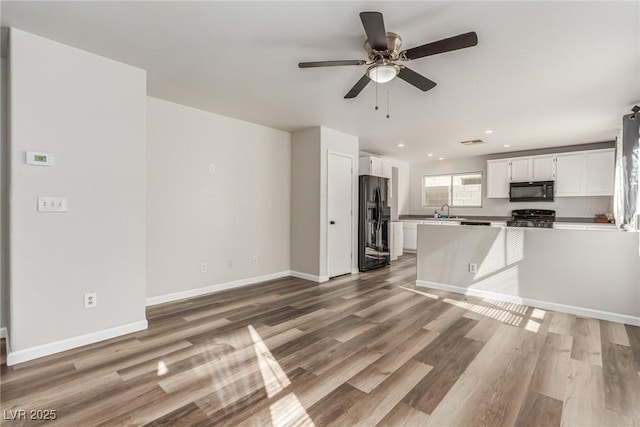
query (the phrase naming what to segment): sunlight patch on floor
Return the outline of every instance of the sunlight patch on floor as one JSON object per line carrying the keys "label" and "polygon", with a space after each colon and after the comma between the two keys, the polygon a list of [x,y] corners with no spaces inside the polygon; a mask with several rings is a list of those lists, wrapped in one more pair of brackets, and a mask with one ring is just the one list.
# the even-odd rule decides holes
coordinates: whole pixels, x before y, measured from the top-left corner
{"label": "sunlight patch on floor", "polygon": [[546,312],[547,311],[543,310],[535,308],[532,312],[531,315],[532,318],[539,319],[544,319]]}
{"label": "sunlight patch on floor", "polygon": [[523,319],[522,316],[497,308],[488,307],[471,303],[465,301],[461,301],[445,298],[443,302],[468,310],[513,326],[519,326]]}
{"label": "sunlight patch on floor", "polygon": [[496,307],[489,307],[473,303],[466,301],[462,301],[449,298],[442,298],[436,295],[402,286],[399,286],[399,288],[433,299],[440,299],[444,302],[466,310],[471,311],[513,326],[519,326],[522,322],[528,308],[527,306],[503,301],[484,299],[481,300],[487,302]]}
{"label": "sunlight patch on floor", "polygon": [[525,329],[529,330],[529,331],[537,333],[540,327],[540,323],[532,319],[528,319],[526,325],[525,324]]}
{"label": "sunlight patch on floor", "polygon": [[436,300],[440,298],[439,296],[425,292],[414,289],[408,288],[403,286],[399,286],[399,288],[415,293],[420,295],[425,296],[432,299],[436,299]]}
{"label": "sunlight patch on floor", "polygon": [[502,309],[513,312],[523,315],[526,313],[528,307],[520,304],[507,302],[505,301],[490,299],[482,299],[485,301]]}
{"label": "sunlight patch on floor", "polygon": [[252,325],[249,325],[248,327],[253,343],[259,367],[267,394],[269,398],[273,397],[290,385],[290,381],[285,373],[273,356],[266,345]]}
{"label": "sunlight patch on floor", "polygon": [[[275,397],[286,389],[291,383],[288,377],[253,326],[249,324],[248,328],[253,344],[265,389],[269,398]],[[315,427],[315,425],[302,404],[294,393],[290,392],[271,404],[269,408],[273,427]]]}
{"label": "sunlight patch on floor", "polygon": [[164,362],[163,361],[159,361],[157,365],[157,374],[158,376],[162,376],[168,373],[168,368]]}
{"label": "sunlight patch on floor", "polygon": [[275,427],[315,427],[315,425],[299,400],[294,393],[290,393],[270,405],[272,424]]}

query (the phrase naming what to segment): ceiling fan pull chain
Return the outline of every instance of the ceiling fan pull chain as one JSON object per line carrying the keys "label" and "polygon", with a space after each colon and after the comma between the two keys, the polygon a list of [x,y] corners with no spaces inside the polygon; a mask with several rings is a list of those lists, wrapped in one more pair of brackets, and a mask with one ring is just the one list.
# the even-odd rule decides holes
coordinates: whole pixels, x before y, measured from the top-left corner
{"label": "ceiling fan pull chain", "polygon": [[379,108],[378,105],[378,90],[377,73],[377,69],[375,70],[376,74],[375,89],[375,108],[376,112]]}
{"label": "ceiling fan pull chain", "polygon": [[389,103],[390,95],[388,91],[387,94],[387,112],[386,117],[387,119],[390,118],[389,109]]}

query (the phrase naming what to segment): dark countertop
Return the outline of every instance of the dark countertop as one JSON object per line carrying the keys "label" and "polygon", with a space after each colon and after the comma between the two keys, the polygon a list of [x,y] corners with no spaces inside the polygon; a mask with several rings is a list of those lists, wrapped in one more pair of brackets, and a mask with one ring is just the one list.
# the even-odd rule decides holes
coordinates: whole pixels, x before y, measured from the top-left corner
{"label": "dark countertop", "polygon": [[[561,217],[556,219],[557,222],[562,222],[581,223],[596,223],[596,222],[594,217]],[[606,225],[608,223],[601,223]]]}
{"label": "dark countertop", "polygon": [[[467,220],[474,221],[492,221],[496,222],[501,221],[507,221],[512,218],[509,216],[486,216],[464,215],[457,215],[455,216],[459,216]],[[572,223],[596,223],[595,218],[593,217],[557,217],[555,222]],[[433,216],[423,215],[400,215],[398,220],[419,220],[434,219]]]}
{"label": "dark countertop", "polygon": [[[506,221],[511,219],[511,216],[486,216],[464,215],[460,215],[456,214],[455,216],[458,216],[465,219],[472,220],[497,221]],[[400,220],[406,219],[407,220],[417,220],[434,219],[433,215],[429,216],[430,215],[399,215]]]}

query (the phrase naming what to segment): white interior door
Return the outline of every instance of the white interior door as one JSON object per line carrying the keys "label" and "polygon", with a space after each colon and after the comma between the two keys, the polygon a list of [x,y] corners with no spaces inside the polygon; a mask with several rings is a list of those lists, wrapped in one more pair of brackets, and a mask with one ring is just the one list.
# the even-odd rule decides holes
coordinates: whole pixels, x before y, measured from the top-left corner
{"label": "white interior door", "polygon": [[352,158],[334,153],[328,153],[327,192],[327,219],[328,223],[327,258],[327,270],[329,278],[350,273],[352,268],[352,213],[353,193]]}

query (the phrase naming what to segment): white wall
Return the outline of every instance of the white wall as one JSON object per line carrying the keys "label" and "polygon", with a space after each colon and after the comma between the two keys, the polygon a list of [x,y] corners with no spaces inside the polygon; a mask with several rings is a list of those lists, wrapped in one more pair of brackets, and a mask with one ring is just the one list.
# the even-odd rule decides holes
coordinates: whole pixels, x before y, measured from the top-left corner
{"label": "white wall", "polygon": [[483,206],[479,208],[450,208],[451,214],[461,216],[468,215],[491,216],[509,216],[512,209],[535,208],[556,210],[557,217],[592,217],[597,213],[612,212],[611,202],[612,198],[608,196],[588,197],[556,197],[555,202],[547,203],[512,203],[505,199],[486,198],[486,163],[490,156],[481,156],[438,161],[428,161],[410,164],[410,213],[414,215],[423,215],[432,216],[434,212],[434,207],[422,207],[422,176],[427,175],[474,172],[483,171]]}
{"label": "white wall", "polygon": [[9,304],[8,300],[9,296],[9,267],[8,263],[9,249],[9,241],[8,237],[9,223],[8,217],[9,201],[9,190],[8,186],[9,182],[9,159],[8,114],[8,100],[7,96],[8,90],[8,61],[0,58],[0,330],[7,327],[8,323]]}
{"label": "white wall", "polygon": [[329,151],[345,154],[353,158],[353,223],[352,244],[353,249],[352,270],[357,268],[358,181],[358,138],[326,127],[315,127],[296,131],[292,135],[292,200],[291,207],[292,213],[291,268],[296,274],[301,273],[308,279],[319,281],[327,281],[327,172]]}
{"label": "white wall", "polygon": [[291,148],[292,152],[291,161],[291,270],[304,274],[319,277],[320,273],[320,243],[321,181],[320,172],[321,164],[320,160],[321,144],[320,127],[296,130],[292,135]]}
{"label": "white wall", "polygon": [[[10,37],[10,142],[11,146],[10,315],[10,363],[50,351],[34,346],[51,345],[57,349],[81,344],[119,331],[110,328],[145,328],[145,232],[144,219],[145,179],[144,162],[146,73],[142,70],[51,41],[13,28]],[[68,198],[68,213],[37,213],[37,196],[62,196]],[[55,167],[28,166],[24,163],[26,150],[54,153]],[[98,306],[92,309],[84,309],[83,293],[97,291]],[[63,340],[84,335],[83,342]]]}
{"label": "white wall", "polygon": [[[216,286],[235,281],[278,273],[290,270],[290,201],[291,147],[289,133],[149,97],[147,103],[147,297],[152,298],[204,288],[215,290]],[[201,263],[207,263],[207,273],[200,272]],[[215,165],[215,173],[209,173],[209,164]],[[230,259],[233,267],[227,267]],[[252,262],[255,255],[258,263]]]}
{"label": "white wall", "polygon": [[411,185],[410,164],[402,162],[397,162],[393,165],[398,168],[398,215],[403,215],[411,213],[411,206],[410,202],[411,198]]}
{"label": "white wall", "polygon": [[[615,320],[640,325],[640,288],[637,283],[640,272],[640,259],[637,249],[640,234],[612,231],[596,231],[462,226],[418,225],[417,283],[428,286],[432,283],[459,287],[464,292],[491,292],[506,296],[533,300],[560,305],[555,309],[570,311],[572,307],[592,310],[580,314],[603,318],[603,312],[622,315]],[[470,273],[467,266],[469,262],[478,263],[478,273]]]}

